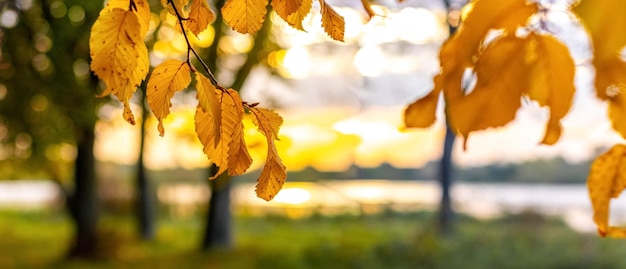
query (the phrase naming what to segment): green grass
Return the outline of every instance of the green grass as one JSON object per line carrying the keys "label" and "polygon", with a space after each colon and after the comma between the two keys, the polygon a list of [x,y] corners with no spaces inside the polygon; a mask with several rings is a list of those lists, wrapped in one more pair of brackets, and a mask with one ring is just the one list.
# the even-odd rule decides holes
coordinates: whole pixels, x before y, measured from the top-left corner
{"label": "green grass", "polygon": [[235,219],[236,247],[231,250],[217,250],[210,253],[201,253],[197,249],[202,232],[202,222],[199,218],[187,219],[160,219],[157,237],[151,242],[143,242],[136,237],[131,217],[103,216],[100,227],[101,238],[100,258],[93,260],[67,260],[63,259],[72,231],[71,224],[65,215],[57,212],[32,213],[0,212],[0,268],[256,268],[289,269],[308,268],[556,268],[626,268],[625,241],[599,238],[595,235],[577,234],[559,221],[532,214],[515,215],[492,221],[480,221],[462,216],[457,219],[456,229],[450,235],[440,236],[432,232],[430,225],[434,216],[428,213],[414,214],[384,214],[376,216],[313,217],[293,220],[280,217],[253,218],[240,216]]}

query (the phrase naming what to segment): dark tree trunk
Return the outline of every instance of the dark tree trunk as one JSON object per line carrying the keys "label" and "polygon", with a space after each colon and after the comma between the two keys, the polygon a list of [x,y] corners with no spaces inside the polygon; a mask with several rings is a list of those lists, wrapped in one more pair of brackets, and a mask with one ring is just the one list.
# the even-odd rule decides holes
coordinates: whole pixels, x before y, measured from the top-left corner
{"label": "dark tree trunk", "polygon": [[[211,191],[211,195],[208,207],[205,231],[201,246],[202,250],[207,250],[217,248],[231,248],[233,244],[232,219],[232,215],[230,207],[231,177],[224,173],[210,182]],[[217,171],[215,166],[212,166],[211,170],[212,174]]]}
{"label": "dark tree trunk", "polygon": [[450,192],[451,192],[453,167],[452,160],[452,151],[455,139],[455,135],[448,125],[446,127],[446,131],[444,143],[443,154],[440,164],[439,176],[439,180],[442,192],[441,197],[440,206],[438,214],[438,224],[439,228],[442,233],[447,233],[451,228],[454,216],[454,212],[452,208],[452,204]]}
{"label": "dark tree trunk", "polygon": [[154,221],[155,215],[155,202],[153,189],[147,177],[144,165],[144,154],[146,119],[148,117],[148,113],[143,98],[140,102],[142,109],[142,115],[141,130],[139,156],[137,163],[136,188],[137,193],[136,202],[136,211],[138,219],[138,228],[141,238],[145,240],[150,240],[154,238],[155,230],[155,225]]}
{"label": "dark tree trunk", "polygon": [[96,227],[99,214],[98,207],[98,202],[97,183],[95,171],[95,158],[93,152],[95,137],[93,125],[79,128],[79,133],[77,141],[77,155],[75,163],[74,186],[73,194],[69,200],[68,198],[70,214],[75,224],[75,232],[74,241],[70,251],[69,256],[76,257],[88,257],[92,256],[96,253],[97,241],[97,234]]}
{"label": "dark tree trunk", "polygon": [[[440,162],[439,177],[439,181],[442,193],[441,196],[440,206],[438,214],[438,227],[441,233],[449,233],[452,228],[452,224],[454,217],[454,212],[452,206],[451,192],[453,168],[452,157],[452,151],[456,136],[454,132],[446,121],[446,130],[443,148],[443,154]],[[452,25],[448,20],[449,31],[450,37],[456,32],[458,25]],[[451,5],[450,0],[443,0],[449,12],[454,8]]]}

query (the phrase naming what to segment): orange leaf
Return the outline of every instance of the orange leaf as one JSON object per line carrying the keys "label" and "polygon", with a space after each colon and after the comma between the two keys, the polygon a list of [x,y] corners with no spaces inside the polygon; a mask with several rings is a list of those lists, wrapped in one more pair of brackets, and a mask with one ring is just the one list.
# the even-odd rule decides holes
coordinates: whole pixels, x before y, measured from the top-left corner
{"label": "orange leaf", "polygon": [[438,104],[441,91],[441,87],[437,85],[439,85],[441,76],[437,75],[434,79],[436,85],[430,93],[414,102],[407,107],[404,112],[404,122],[406,127],[425,128],[430,126],[435,123],[436,117],[436,109]]}
{"label": "orange leaf", "polygon": [[129,123],[134,124],[134,118],[130,109],[129,100],[136,89],[141,83],[147,74],[149,66],[148,53],[141,31],[141,26],[135,12],[118,8],[104,8],[92,28],[89,42],[91,59],[91,70],[108,86],[101,96],[112,94],[116,95],[124,104],[124,117]]}
{"label": "orange leaf", "polygon": [[206,0],[194,0],[190,8],[189,16],[188,20],[184,20],[187,29],[196,35],[207,29],[208,25],[216,18],[213,12],[209,7]]}
{"label": "orange leaf", "polygon": [[229,89],[229,95],[224,95],[223,98],[233,100],[229,105],[232,105],[233,109],[228,108],[232,113],[232,117],[225,117],[222,123],[222,125],[232,129],[232,134],[228,148],[228,174],[232,176],[243,174],[249,168],[252,163],[252,159],[247,149],[244,137],[244,130],[242,121],[245,113],[242,105],[242,101],[236,91]]}
{"label": "orange leaf", "polygon": [[134,11],[138,19],[140,26],[140,31],[142,36],[146,35],[149,28],[150,19],[151,19],[150,7],[146,0],[133,0],[134,6],[131,6],[129,0],[109,0],[106,5],[104,9],[112,9],[117,8],[132,11]]}
{"label": "orange leaf", "polygon": [[197,99],[199,102],[199,107],[205,112],[209,113],[213,119],[215,128],[214,127],[215,134],[214,134],[216,141],[217,144],[220,138],[221,114],[221,104],[217,96],[216,89],[213,85],[210,80],[200,73],[196,72],[196,79]]}
{"label": "orange leaf", "polygon": [[[233,175],[245,172],[250,165],[252,161],[245,148],[245,143],[243,140],[243,127],[242,123],[243,115],[243,106],[240,98],[237,92],[229,88],[226,92],[218,91],[218,98],[221,102],[221,127],[216,126],[211,113],[205,112],[198,106],[195,119],[196,125],[196,132],[201,142],[204,146],[204,151],[208,158],[216,164],[219,168],[218,172],[210,178],[214,179],[228,169],[233,167],[233,171],[229,171],[229,174]],[[215,139],[215,128],[219,128],[219,140]],[[229,157],[232,153],[235,157]],[[232,158],[242,158],[235,160]],[[231,145],[234,148],[230,150]]]}
{"label": "orange leaf", "polygon": [[610,198],[617,198],[626,187],[626,145],[621,144],[617,144],[608,151],[601,155],[592,163],[587,181],[587,185],[594,212],[594,221],[598,227],[598,231],[602,236],[623,235],[623,231],[620,232],[620,228],[613,227],[609,227]]}
{"label": "orange leaf", "polygon": [[442,45],[439,56],[441,65],[442,83],[441,87],[443,87],[445,96],[455,97],[463,94],[461,83],[466,68],[472,68],[474,64],[475,59],[481,50],[481,46],[485,37],[490,30],[500,29],[504,31],[503,35],[512,33],[520,26],[525,26],[531,15],[535,14],[538,9],[535,3],[530,3],[525,0],[510,0],[506,1],[498,0],[476,0],[468,6],[471,10],[457,32],[446,42]]}
{"label": "orange leaf", "polygon": [[259,131],[265,136],[268,144],[268,152],[265,164],[260,176],[257,180],[256,190],[257,196],[268,201],[274,198],[276,194],[280,191],[287,177],[286,168],[277,152],[274,140],[276,140],[278,131],[283,121],[279,115],[269,110],[261,108],[250,108],[250,110],[253,115],[252,119],[254,124],[258,127]]}
{"label": "orange leaf", "polygon": [[333,39],[337,41],[344,41],[345,26],[345,22],[344,18],[340,15],[329,5],[323,0],[319,0],[321,10],[322,20],[322,26],[324,29],[325,33]]}
{"label": "orange leaf", "polygon": [[251,34],[255,33],[262,27],[267,11],[266,6],[268,2],[265,0],[228,0],[222,8],[222,14],[225,22],[233,28],[236,32],[247,34],[245,33]]}
{"label": "orange leaf", "polygon": [[528,87],[528,66],[526,62],[524,50],[526,45],[525,40],[509,35],[493,41],[485,50],[476,63],[476,70],[477,80],[476,85],[472,92],[467,95],[456,98],[446,98],[446,104],[447,114],[451,127],[467,139],[470,132],[483,129],[502,126],[514,119],[517,111],[521,104],[521,96]]}
{"label": "orange leaf", "polygon": [[186,62],[170,59],[158,65],[153,71],[147,84],[146,96],[149,105],[155,115],[159,121],[158,127],[160,135],[164,136],[163,119],[170,114],[171,99],[176,92],[184,89],[191,83],[190,68]]}
{"label": "orange leaf", "polygon": [[278,15],[282,18],[286,20],[286,18],[290,15],[298,11],[299,9],[302,5],[303,0],[275,0],[271,1],[272,6]]}
{"label": "orange leaf", "polygon": [[529,97],[542,105],[550,108],[550,119],[548,120],[546,133],[542,142],[544,144],[555,144],[561,135],[561,126],[560,121],[567,113],[571,106],[575,90],[574,82],[575,68],[575,64],[566,46],[552,36],[542,35],[531,33],[528,37],[528,44],[526,52],[527,56],[527,60],[532,60],[533,62],[528,80],[530,81]]}
{"label": "orange leaf", "polygon": [[312,1],[314,0],[302,0],[300,5],[297,11],[291,14],[286,18],[279,14],[288,24],[296,29],[303,31],[306,31],[303,27],[302,22],[306,16],[307,16],[310,11],[312,7]]}

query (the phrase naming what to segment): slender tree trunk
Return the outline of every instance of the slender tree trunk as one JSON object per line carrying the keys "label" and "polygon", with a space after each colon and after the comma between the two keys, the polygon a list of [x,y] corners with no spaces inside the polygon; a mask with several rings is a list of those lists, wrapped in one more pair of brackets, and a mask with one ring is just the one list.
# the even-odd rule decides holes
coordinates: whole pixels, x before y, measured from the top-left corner
{"label": "slender tree trunk", "polygon": [[143,94],[140,102],[142,109],[142,117],[139,155],[137,163],[136,188],[137,193],[136,202],[136,206],[138,221],[138,228],[141,238],[145,240],[149,240],[153,239],[155,232],[155,225],[154,221],[155,215],[155,202],[153,189],[147,177],[144,165],[144,153],[145,139],[146,119],[148,116],[148,112],[145,105]]}
{"label": "slender tree trunk", "polygon": [[446,127],[446,132],[444,142],[443,155],[440,163],[439,176],[439,180],[442,193],[441,196],[440,206],[438,214],[438,222],[439,230],[443,233],[447,233],[451,230],[454,217],[454,212],[452,208],[452,204],[450,192],[451,192],[453,167],[452,160],[452,151],[455,139],[455,135],[448,125]]}
{"label": "slender tree trunk", "polygon": [[[210,182],[211,191],[211,195],[208,207],[205,231],[202,242],[201,249],[203,250],[207,250],[215,248],[231,248],[233,244],[232,221],[232,215],[230,207],[231,177],[224,173]],[[216,166],[213,165],[210,170],[212,175],[217,171]]]}
{"label": "slender tree trunk", "polygon": [[[447,120],[446,122],[446,130],[443,148],[443,154],[440,162],[439,177],[439,181],[442,193],[441,196],[440,206],[438,214],[438,227],[441,233],[449,233],[452,228],[452,224],[454,217],[454,212],[452,206],[451,192],[453,168],[452,157],[452,151],[456,136],[449,125]],[[452,25],[448,20],[449,33],[451,37],[457,30],[457,25]],[[443,0],[449,12],[451,11],[451,4],[449,0]]]}
{"label": "slender tree trunk", "polygon": [[75,167],[74,182],[75,186],[72,197],[69,200],[69,204],[70,214],[75,224],[75,232],[74,241],[70,251],[69,255],[73,257],[88,257],[92,256],[96,253],[97,241],[97,233],[96,226],[99,214],[98,207],[98,202],[97,183],[95,171],[95,158],[93,152],[95,137],[93,124],[79,128],[79,136],[77,140],[77,155],[75,163]]}

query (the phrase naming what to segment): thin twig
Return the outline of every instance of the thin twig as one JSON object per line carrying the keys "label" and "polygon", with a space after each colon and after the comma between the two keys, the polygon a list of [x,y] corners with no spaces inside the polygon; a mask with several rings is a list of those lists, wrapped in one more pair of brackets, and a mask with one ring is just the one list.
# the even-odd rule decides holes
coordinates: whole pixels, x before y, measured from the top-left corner
{"label": "thin twig", "polygon": [[173,2],[173,0],[168,0],[167,3],[171,5],[176,15],[181,28],[181,31],[184,37],[187,44],[188,49],[187,54],[187,62],[191,68],[192,65],[190,63],[189,51],[191,51],[200,63],[207,74],[209,79],[213,85],[218,89],[225,91],[224,87],[220,85],[206,63],[202,59],[196,51],[192,46],[190,42],[183,24],[183,20],[187,20],[182,17],[179,11]]}

